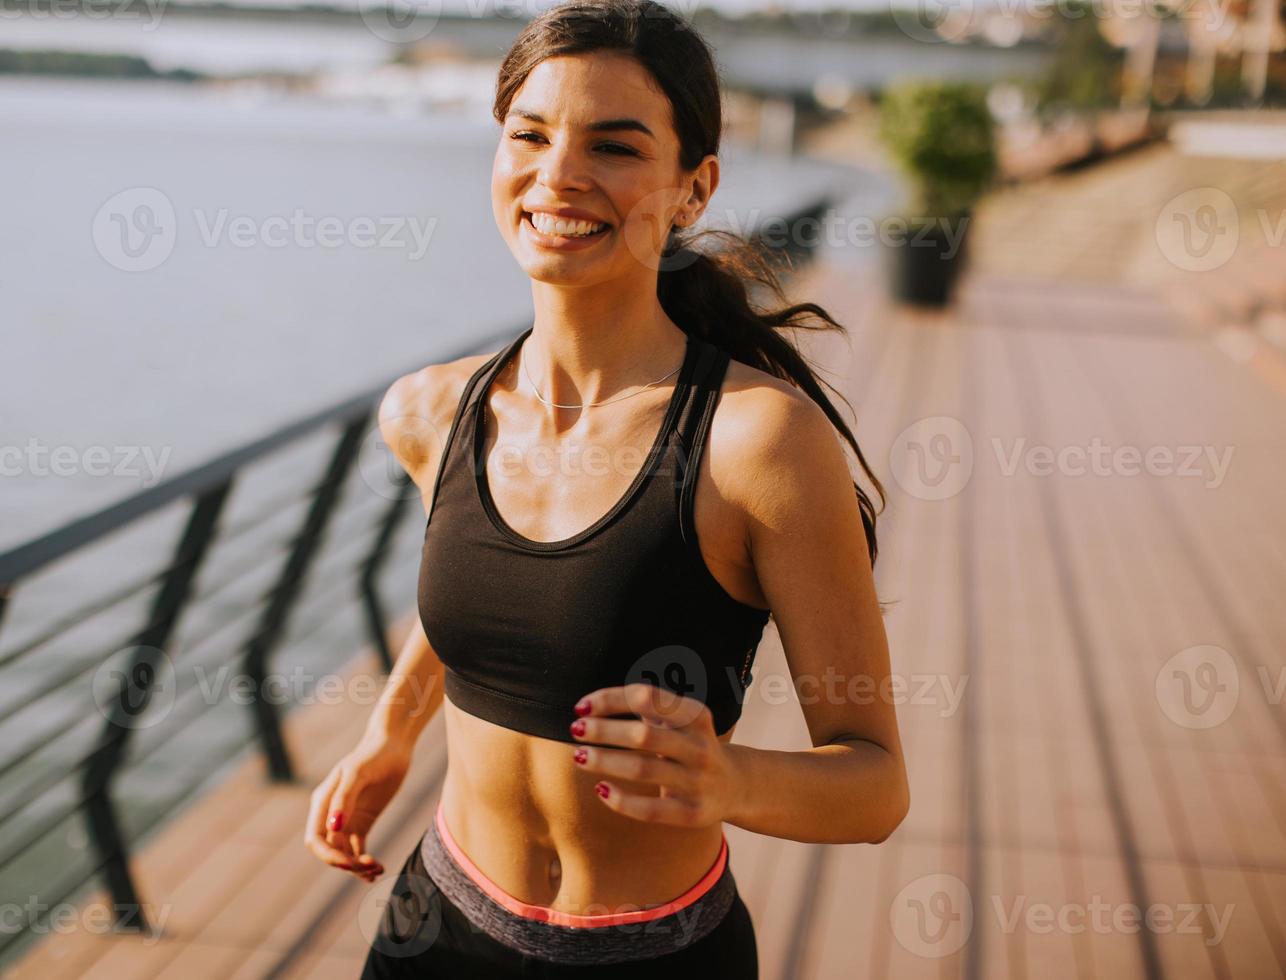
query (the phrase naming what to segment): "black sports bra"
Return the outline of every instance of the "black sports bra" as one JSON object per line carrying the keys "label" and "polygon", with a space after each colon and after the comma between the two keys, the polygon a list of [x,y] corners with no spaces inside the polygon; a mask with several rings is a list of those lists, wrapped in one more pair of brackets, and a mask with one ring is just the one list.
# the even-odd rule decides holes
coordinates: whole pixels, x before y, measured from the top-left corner
{"label": "black sports bra", "polygon": [[719,735],[739,719],[755,654],[770,612],[733,599],[712,575],[700,554],[694,528],[693,503],[700,456],[730,355],[691,334],[666,414],[646,461],[623,496],[603,517],[572,537],[549,543],[527,539],[504,522],[490,494],[482,449],[488,387],[532,331],[530,327],[474,372],[463,391],[443,452],[425,532],[418,588],[418,608],[425,633],[445,667],[445,695],[460,709],[510,729],[569,743],[574,703],[597,688],[646,681],[707,703]]}

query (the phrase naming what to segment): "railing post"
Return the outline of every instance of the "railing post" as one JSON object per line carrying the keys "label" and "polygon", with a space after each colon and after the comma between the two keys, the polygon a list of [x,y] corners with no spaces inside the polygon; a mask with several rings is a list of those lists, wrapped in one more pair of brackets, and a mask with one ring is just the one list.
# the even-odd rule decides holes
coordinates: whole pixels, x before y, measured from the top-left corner
{"label": "railing post", "polygon": [[135,719],[147,709],[162,652],[189,596],[193,582],[213,538],[213,532],[231,485],[231,478],[199,496],[173,558],[172,569],[152,605],[147,625],[137,636],[128,667],[120,675],[121,684],[115,698],[103,707],[107,716],[95,748],[85,757],[81,785],[89,835],[114,904],[113,929],[146,931],[147,923],[128,865],[128,852],[110,796],[110,782],[125,752]]}
{"label": "railing post", "polygon": [[336,447],[325,475],[317,489],[311,506],[256,631],[248,643],[243,660],[243,669],[251,682],[254,717],[272,781],[293,782],[293,770],[281,731],[280,719],[276,707],[263,697],[267,659],[283,633],[308,568],[317,551],[323,532],[338,499],[343,482],[357,456],[370,419],[370,412],[364,412],[348,423]]}
{"label": "railing post", "polygon": [[361,592],[371,637],[386,674],[391,672],[393,665],[393,656],[388,644],[386,618],[377,592],[375,578],[388,553],[388,545],[403,509],[409,499],[405,492],[412,479],[403,470],[397,485],[397,495],[388,506],[379,532],[363,565],[361,576]]}

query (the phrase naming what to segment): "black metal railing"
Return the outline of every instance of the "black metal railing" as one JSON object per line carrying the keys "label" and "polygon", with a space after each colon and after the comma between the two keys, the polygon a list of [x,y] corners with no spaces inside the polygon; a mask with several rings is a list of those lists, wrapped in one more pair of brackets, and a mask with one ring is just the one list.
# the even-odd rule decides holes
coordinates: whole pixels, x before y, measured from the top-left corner
{"label": "black metal railing", "polygon": [[[162,566],[143,569],[87,601],[41,616],[39,625],[0,656],[0,776],[0,871],[10,904],[25,880],[31,901],[16,903],[32,913],[0,932],[0,957],[6,957],[46,923],[50,912],[98,879],[112,897],[113,929],[142,931],[151,928],[130,869],[130,848],[208,780],[211,773],[257,741],[272,780],[293,781],[295,772],[282,733],[280,705],[264,694],[272,663],[292,622],[304,622],[313,634],[347,604],[354,607],[386,673],[392,666],[385,609],[377,585],[403,519],[420,511],[417,491],[400,470],[388,493],[348,493],[365,437],[378,429],[377,409],[390,380],[0,556],[0,631],[12,623],[26,584],[174,508],[180,508],[181,529]],[[206,744],[193,759],[190,786],[171,787],[160,810],[140,814],[126,830],[115,786],[169,749],[217,702],[196,685],[174,687],[160,723],[147,723],[149,707],[174,671],[170,649],[181,649],[184,664],[216,669],[236,663],[248,698],[250,736],[231,740],[221,752]],[[318,438],[325,461],[319,478],[302,487],[288,478],[272,496],[253,488],[255,466]],[[179,624],[205,610],[210,621],[193,643],[176,641]],[[234,486],[247,492],[256,509],[238,522],[228,518]],[[212,575],[214,551],[242,544],[242,559]],[[78,818],[88,859],[66,861]],[[120,634],[92,626],[113,616],[140,621]],[[452,355],[456,358],[497,346],[517,328]],[[229,598],[265,569],[272,573],[247,597]],[[88,625],[93,640],[58,642]],[[284,535],[268,530],[284,516],[288,522]],[[309,591],[322,600],[311,610],[303,603]],[[297,503],[307,503],[301,516],[290,513]],[[342,553],[324,554],[333,540]]]}

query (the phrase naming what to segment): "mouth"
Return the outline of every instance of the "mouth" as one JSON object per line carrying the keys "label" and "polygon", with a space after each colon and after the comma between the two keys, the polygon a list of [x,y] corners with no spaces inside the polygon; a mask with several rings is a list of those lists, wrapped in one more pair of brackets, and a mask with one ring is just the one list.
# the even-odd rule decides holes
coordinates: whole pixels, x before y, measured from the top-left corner
{"label": "mouth", "polygon": [[542,240],[561,243],[588,242],[605,237],[612,229],[611,224],[579,221],[567,221],[542,213],[538,219],[531,212],[522,211],[522,220],[529,230]]}

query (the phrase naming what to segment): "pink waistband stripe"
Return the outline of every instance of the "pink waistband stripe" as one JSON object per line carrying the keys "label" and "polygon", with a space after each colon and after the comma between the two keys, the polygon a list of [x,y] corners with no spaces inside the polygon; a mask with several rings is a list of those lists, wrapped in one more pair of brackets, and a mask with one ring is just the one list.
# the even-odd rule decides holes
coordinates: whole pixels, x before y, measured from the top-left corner
{"label": "pink waistband stripe", "polygon": [[722,875],[728,859],[728,846],[726,835],[721,833],[721,846],[715,862],[697,883],[675,899],[656,907],[625,912],[587,915],[562,912],[545,906],[526,903],[506,892],[486,876],[460,848],[447,826],[440,800],[434,817],[439,835],[451,856],[474,883],[492,899],[513,914],[529,919],[560,925],[579,927],[599,927],[650,921],[676,912],[692,904],[709,891]]}

